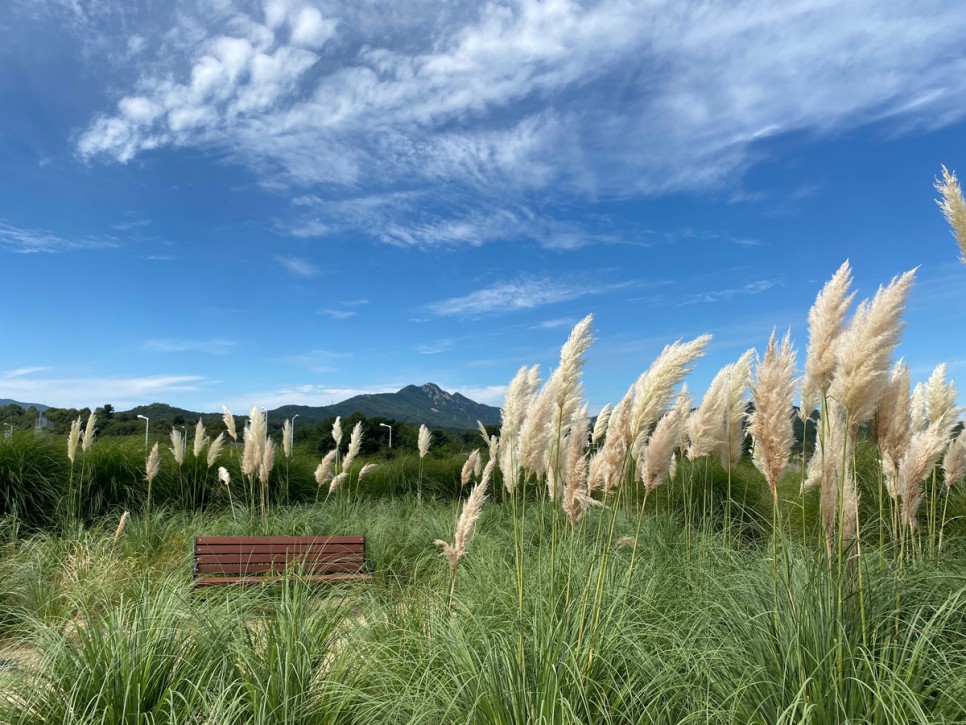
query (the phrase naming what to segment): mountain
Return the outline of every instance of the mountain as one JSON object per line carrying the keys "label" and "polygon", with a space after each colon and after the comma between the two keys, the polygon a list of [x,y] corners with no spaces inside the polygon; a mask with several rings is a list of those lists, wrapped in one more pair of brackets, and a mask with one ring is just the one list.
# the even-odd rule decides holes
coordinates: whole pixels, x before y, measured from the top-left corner
{"label": "mountain", "polygon": [[15,405],[25,410],[31,407],[35,408],[39,412],[45,411],[49,406],[33,403],[25,403],[9,399],[0,399],[0,407],[4,407],[10,405]]}
{"label": "mountain", "polygon": [[347,416],[357,411],[368,417],[380,417],[391,418],[402,422],[423,423],[433,427],[469,429],[476,427],[478,420],[486,424],[497,424],[500,420],[500,408],[478,403],[458,393],[448,393],[432,382],[421,386],[409,385],[394,393],[367,394],[356,396],[332,405],[316,407],[289,405],[269,411],[269,419],[290,418],[297,414],[304,422],[316,421],[335,416]]}

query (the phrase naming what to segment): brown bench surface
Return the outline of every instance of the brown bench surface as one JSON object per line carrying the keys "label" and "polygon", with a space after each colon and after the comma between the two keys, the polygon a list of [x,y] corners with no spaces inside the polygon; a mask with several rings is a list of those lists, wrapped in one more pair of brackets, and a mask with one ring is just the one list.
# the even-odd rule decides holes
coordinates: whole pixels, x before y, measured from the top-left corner
{"label": "brown bench surface", "polygon": [[294,573],[304,580],[334,582],[370,580],[372,576],[365,555],[365,541],[363,536],[199,536],[194,539],[194,586],[211,586],[233,584],[256,584],[282,581],[287,573]]}

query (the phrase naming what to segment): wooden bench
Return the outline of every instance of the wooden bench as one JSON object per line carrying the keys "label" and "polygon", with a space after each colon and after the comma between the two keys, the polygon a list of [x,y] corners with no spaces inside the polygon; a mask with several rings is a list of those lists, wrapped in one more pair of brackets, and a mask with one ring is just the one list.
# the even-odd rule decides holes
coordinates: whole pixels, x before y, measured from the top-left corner
{"label": "wooden bench", "polygon": [[282,581],[288,573],[304,580],[332,582],[364,581],[372,578],[371,569],[365,557],[365,541],[363,536],[201,536],[195,538],[194,551],[193,584],[198,587],[238,584],[245,585]]}

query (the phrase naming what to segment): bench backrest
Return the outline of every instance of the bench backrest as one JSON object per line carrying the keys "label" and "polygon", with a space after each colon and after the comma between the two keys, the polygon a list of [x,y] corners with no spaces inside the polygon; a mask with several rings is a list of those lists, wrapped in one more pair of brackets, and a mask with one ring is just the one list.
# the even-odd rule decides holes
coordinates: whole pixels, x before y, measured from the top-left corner
{"label": "bench backrest", "polygon": [[282,536],[206,536],[195,538],[194,555],[194,576],[220,576],[241,577],[267,575],[283,575],[286,571],[313,576],[366,572],[365,543],[363,536],[316,536],[304,537]]}

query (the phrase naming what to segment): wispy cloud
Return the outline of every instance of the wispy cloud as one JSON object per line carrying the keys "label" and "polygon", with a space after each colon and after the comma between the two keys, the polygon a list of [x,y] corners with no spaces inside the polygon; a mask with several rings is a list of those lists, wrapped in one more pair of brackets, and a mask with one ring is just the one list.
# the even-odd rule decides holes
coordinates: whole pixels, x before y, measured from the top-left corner
{"label": "wispy cloud", "polygon": [[0,249],[4,248],[11,252],[27,254],[40,253],[55,253],[86,249],[94,249],[116,247],[117,243],[113,240],[103,238],[87,237],[75,237],[67,238],[46,230],[25,229],[0,221]]}
{"label": "wispy cloud", "polygon": [[572,327],[579,320],[576,318],[567,317],[563,318],[560,318],[545,320],[531,326],[531,329],[555,329],[567,327]]}
{"label": "wispy cloud", "polygon": [[736,297],[743,296],[756,295],[767,291],[779,284],[771,280],[758,280],[739,287],[716,290],[705,291],[692,295],[677,304],[680,306],[692,304],[707,303],[730,300]]}
{"label": "wispy cloud", "polygon": [[195,340],[175,338],[147,339],[142,346],[146,349],[156,352],[167,353],[196,352],[217,355],[225,355],[233,351],[237,345],[235,341],[221,339]]}
{"label": "wispy cloud", "polygon": [[5,381],[3,387],[10,397],[21,400],[44,401],[49,405],[60,407],[94,407],[109,402],[120,410],[161,400],[168,395],[202,390],[210,382],[201,376],[189,375],[156,375],[137,377],[112,377],[42,378],[22,376]]}
{"label": "wispy cloud", "polygon": [[[956,123],[966,114],[966,73],[957,59],[966,33],[966,15],[956,3],[933,0],[902,6],[870,0],[852,2],[753,0],[703,5],[700,12],[672,0],[644,3],[604,0],[591,4],[526,0],[507,5],[484,2],[409,4],[405,13],[391,0],[326,6],[325,13],[300,1],[253,4],[229,0],[217,4],[177,3],[166,14],[174,29],[155,41],[138,45],[141,74],[78,135],[77,148],[84,159],[105,158],[125,163],[147,151],[168,147],[215,149],[252,168],[268,187],[300,189],[296,209],[312,209],[324,197],[322,212],[291,221],[293,234],[318,235],[349,227],[391,244],[427,246],[480,244],[494,238],[534,238],[548,246],[580,246],[596,235],[557,233],[527,219],[527,209],[540,215],[540,203],[574,197],[629,197],[734,185],[762,140],[796,131],[828,136],[878,122],[899,133]],[[411,219],[360,216],[357,195],[426,195],[443,184],[450,190],[447,208],[420,214],[406,198]],[[130,54],[129,38],[158,25],[157,18],[133,16],[113,40],[118,54]]]}
{"label": "wispy cloud", "polygon": [[341,320],[353,317],[357,313],[353,310],[338,309],[328,308],[323,308],[318,310],[318,314],[328,317],[335,320]]}
{"label": "wispy cloud", "polygon": [[430,355],[442,353],[452,349],[455,341],[452,339],[447,338],[424,344],[417,346],[416,350],[421,354]]}
{"label": "wispy cloud", "polygon": [[325,406],[340,402],[357,395],[392,392],[399,390],[404,384],[377,385],[356,388],[350,387],[333,387],[310,384],[297,384],[271,389],[250,392],[230,397],[227,401],[214,401],[208,404],[208,409],[218,409],[222,403],[226,404],[232,409],[245,409],[254,404],[271,409],[284,405]]}
{"label": "wispy cloud", "polygon": [[21,377],[49,370],[50,368],[46,366],[35,366],[33,367],[23,367],[7,371],[2,375],[7,378]]}
{"label": "wispy cloud", "polygon": [[464,296],[454,297],[428,305],[427,309],[435,315],[469,317],[530,309],[600,294],[629,286],[625,283],[594,285],[535,277],[520,277],[514,280],[498,282]]}
{"label": "wispy cloud", "polygon": [[308,278],[319,275],[319,269],[309,261],[302,258],[289,256],[275,256],[275,261],[279,264],[290,274],[297,277]]}

